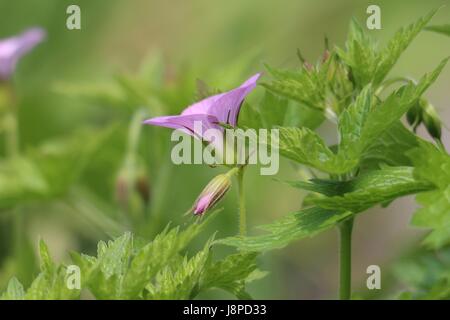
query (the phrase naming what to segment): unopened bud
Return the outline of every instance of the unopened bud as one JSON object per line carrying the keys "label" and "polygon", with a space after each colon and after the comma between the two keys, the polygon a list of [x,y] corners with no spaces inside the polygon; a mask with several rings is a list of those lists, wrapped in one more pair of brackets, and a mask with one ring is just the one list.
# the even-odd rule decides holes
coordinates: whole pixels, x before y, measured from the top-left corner
{"label": "unopened bud", "polygon": [[423,123],[429,134],[434,138],[440,140],[441,136],[441,128],[442,124],[440,119],[434,107],[428,101],[424,99],[420,99],[408,112],[406,116],[408,123],[412,126],[414,130],[422,123]]}
{"label": "unopened bud", "polygon": [[194,215],[203,215],[207,211],[216,205],[224,196],[231,187],[231,177],[237,170],[232,168],[228,173],[219,175],[213,178],[203,190],[198,197],[195,202],[192,209]]}
{"label": "unopened bud", "polygon": [[151,194],[150,183],[149,185],[148,177],[144,174],[140,174],[137,178],[135,182],[135,187],[141,198],[147,206],[148,202],[149,204]]}
{"label": "unopened bud", "polygon": [[441,136],[441,126],[442,124],[440,119],[434,107],[430,103],[425,101],[425,102],[422,106],[423,110],[422,115],[423,122],[428,132],[433,138],[438,139],[440,140]]}
{"label": "unopened bud", "polygon": [[417,102],[416,104],[409,109],[406,115],[406,118],[409,125],[413,127],[414,130],[416,130],[417,126],[420,124],[421,120],[421,111],[420,102]]}
{"label": "unopened bud", "polygon": [[322,59],[322,63],[323,63],[327,62],[330,57],[330,51],[327,49],[326,49],[323,54]]}
{"label": "unopened bud", "polygon": [[130,175],[130,172],[126,168],[120,169],[120,171],[116,179],[116,188],[115,193],[116,199],[119,204],[123,209],[128,210],[131,202],[134,197],[145,205],[148,205],[150,198],[150,188],[147,175],[143,172],[139,173],[135,176],[136,175]]}

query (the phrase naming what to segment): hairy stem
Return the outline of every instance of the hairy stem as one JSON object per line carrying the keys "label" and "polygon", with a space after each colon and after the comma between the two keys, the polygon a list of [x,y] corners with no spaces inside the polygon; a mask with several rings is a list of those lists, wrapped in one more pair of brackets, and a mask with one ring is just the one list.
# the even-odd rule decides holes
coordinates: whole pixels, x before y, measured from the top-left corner
{"label": "hairy stem", "polygon": [[245,236],[246,234],[246,214],[245,201],[244,180],[244,174],[245,166],[240,166],[237,175],[238,184],[239,204],[239,232],[240,236]]}
{"label": "hairy stem", "polygon": [[340,258],[340,289],[339,296],[341,300],[349,300],[351,297],[351,261],[352,230],[354,221],[353,217],[343,222],[339,225],[340,237],[340,250],[339,254]]}

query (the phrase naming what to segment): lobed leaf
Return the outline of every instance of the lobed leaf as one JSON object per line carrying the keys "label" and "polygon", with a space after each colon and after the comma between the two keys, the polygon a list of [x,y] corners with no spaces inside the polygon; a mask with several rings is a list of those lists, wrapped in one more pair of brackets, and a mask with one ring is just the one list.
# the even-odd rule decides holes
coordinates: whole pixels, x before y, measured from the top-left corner
{"label": "lobed leaf", "polygon": [[427,228],[431,228],[431,231],[424,241],[425,246],[435,249],[440,248],[450,243],[450,156],[444,151],[439,149],[430,143],[421,140],[420,146],[414,149],[408,153],[415,166],[414,174],[419,178],[433,184],[437,189],[417,196],[416,200],[422,207],[414,215],[412,221],[413,225]]}
{"label": "lobed leaf", "polygon": [[357,214],[375,205],[389,202],[401,196],[434,189],[433,185],[427,181],[416,179],[413,175],[413,167],[383,167],[382,169],[370,171],[360,175],[352,180],[344,181],[314,179],[309,182],[291,182],[291,185],[304,189],[320,193],[326,195],[326,197],[318,197],[311,199],[311,203],[317,206],[327,209],[347,210]]}
{"label": "lobed leaf", "polygon": [[318,207],[313,207],[292,213],[270,224],[262,226],[262,229],[267,231],[268,233],[261,235],[249,237],[242,237],[238,236],[226,238],[216,241],[218,243],[236,247],[243,250],[252,251],[264,251],[283,247],[294,241],[307,237],[312,236],[333,226],[337,223],[342,221],[352,215],[352,213],[343,211],[325,209]]}

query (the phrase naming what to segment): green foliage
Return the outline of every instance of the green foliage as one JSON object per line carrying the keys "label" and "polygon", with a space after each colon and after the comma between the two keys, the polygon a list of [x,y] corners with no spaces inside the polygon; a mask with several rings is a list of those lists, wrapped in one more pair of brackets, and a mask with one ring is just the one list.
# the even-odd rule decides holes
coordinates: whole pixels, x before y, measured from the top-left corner
{"label": "green foliage", "polygon": [[346,160],[335,154],[315,132],[307,128],[287,128],[283,127],[279,129],[279,150],[281,155],[287,158],[302,164],[308,165],[325,172],[337,174],[348,172],[357,165],[357,161]]}
{"label": "green foliage", "polygon": [[60,300],[75,299],[80,297],[80,290],[74,289],[69,289],[66,284],[68,279],[67,267],[63,265],[58,265],[53,262],[48,251],[46,244],[41,240],[39,245],[41,260],[41,271],[37,277],[34,280],[23,296],[24,299],[33,300],[46,300],[44,299],[52,300],[56,299]]}
{"label": "green foliage", "polygon": [[450,263],[450,251],[447,246],[438,251],[434,251],[420,250],[400,259],[399,261],[395,263],[392,272],[399,283],[406,287],[406,291],[401,294],[399,298],[404,299],[419,299],[423,300],[436,299],[446,300],[450,299],[450,275],[449,271]]}
{"label": "green foliage", "polygon": [[417,85],[410,83],[393,92],[387,99],[379,103],[370,85],[366,86],[356,98],[354,102],[340,115],[338,124],[341,140],[336,154],[326,146],[322,139],[314,132],[305,128],[280,128],[280,139],[279,144],[280,154],[290,159],[313,167],[319,170],[332,174],[345,174],[355,169],[364,158],[371,157],[366,151],[381,138],[378,138],[390,130],[408,110],[420,97],[423,93],[436,79],[447,62],[448,58],[441,62],[433,72],[422,77]]}
{"label": "green foliage", "polygon": [[[279,146],[281,155],[307,167],[309,181],[293,181],[291,185],[309,192],[299,210],[262,227],[263,234],[249,237],[238,236],[217,240],[212,237],[196,252],[187,249],[192,240],[204,230],[205,222],[189,224],[186,228],[167,227],[150,241],[138,236],[158,233],[167,222],[165,203],[174,186],[170,175],[171,165],[168,161],[167,131],[141,126],[142,117],[179,113],[181,108],[193,102],[194,80],[199,74],[209,79],[204,70],[185,68],[173,72],[172,66],[166,67],[160,54],[151,54],[136,74],[119,74],[109,82],[75,85],[57,84],[54,88],[65,96],[76,98],[77,116],[87,116],[78,107],[79,102],[88,102],[93,121],[117,121],[119,125],[113,141],[108,140],[110,130],[102,132],[78,130],[66,138],[41,141],[20,122],[20,128],[31,141],[21,140],[20,146],[27,146],[15,158],[0,160],[0,210],[11,213],[19,236],[11,242],[18,245],[1,257],[5,267],[0,277],[10,280],[0,299],[74,299],[94,296],[98,299],[193,299],[211,288],[225,290],[240,299],[251,299],[246,289],[248,283],[263,276],[256,266],[257,252],[283,247],[296,240],[312,236],[335,226],[376,205],[384,206],[401,196],[419,193],[416,200],[422,207],[414,214],[413,225],[431,229],[424,243],[437,252],[428,252],[400,265],[399,277],[411,290],[401,298],[450,298],[448,246],[450,241],[450,157],[440,144],[441,122],[433,106],[421,96],[440,74],[448,59],[444,60],[434,71],[416,82],[402,77],[385,80],[401,55],[423,29],[449,35],[449,25],[426,27],[436,10],[412,24],[399,30],[385,47],[380,47],[356,20],[352,21],[344,49],[327,47],[320,60],[314,64],[307,63],[299,53],[302,66],[292,70],[283,70],[267,66],[271,79],[263,82],[264,94],[257,104],[258,90],[247,99],[240,115],[239,126],[257,128],[280,128]],[[27,238],[20,236],[25,226],[20,226],[27,207],[18,205],[60,199],[55,207],[66,212],[76,211],[77,217],[90,227],[94,225],[107,234],[121,235],[109,241],[99,241],[96,254],[71,253],[72,262],[80,268],[82,290],[70,290],[67,286],[69,265],[54,263],[43,240],[39,245],[41,259],[40,272],[30,285],[20,268],[32,270]],[[254,53],[235,59],[230,67],[219,66],[222,72],[212,71],[220,85],[230,86],[257,60]],[[314,130],[327,118],[337,126],[338,144],[330,146]],[[214,246],[218,243],[238,247],[241,251],[216,260]],[[201,99],[221,91],[201,80],[197,80],[197,98]],[[415,136],[415,130],[422,122],[440,148]],[[55,115],[59,128],[50,128],[43,136],[64,130],[67,124]],[[28,109],[20,107],[20,121],[31,118]],[[116,188],[117,207],[110,205],[113,184]],[[401,123],[405,113],[413,132]],[[21,102],[22,81],[19,77],[17,95]],[[399,83],[403,85],[389,92],[390,85]],[[125,128],[131,117],[128,142]],[[187,181],[193,177],[182,172],[180,177]],[[14,100],[6,101],[5,107],[11,107]],[[2,224],[2,232],[11,226]],[[17,278],[10,276],[14,268]],[[83,230],[83,236],[93,236]],[[69,131],[79,125],[76,121]],[[123,233],[129,227],[133,232]],[[10,246],[7,240],[2,248]],[[118,173],[114,185],[115,169]]]}
{"label": "green foliage", "polygon": [[[328,174],[330,179],[313,179],[307,182],[303,181],[291,182],[291,185],[313,192],[304,203],[305,209],[288,215],[271,224],[261,227],[268,233],[250,237],[234,237],[223,239],[217,242],[248,250],[265,250],[282,247],[295,240],[314,235],[378,204],[385,205],[402,196],[419,193],[418,201],[431,206],[417,213],[414,219],[415,223],[435,228],[427,242],[447,243],[447,239],[441,239],[450,233],[449,215],[442,212],[448,209],[448,189],[449,181],[445,174],[436,172],[436,177],[446,180],[438,183],[425,176],[430,174],[429,167],[439,168],[438,160],[420,173],[417,162],[428,157],[422,150],[422,156],[408,157],[409,153],[421,145],[429,146],[405,127],[400,120],[405,113],[419,102],[423,94],[442,71],[448,60],[444,59],[433,72],[425,75],[416,83],[409,81],[382,99],[380,93],[383,81],[402,53],[434,15],[435,11],[397,33],[384,49],[378,51],[376,45],[356,21],[352,22],[345,51],[337,49],[337,56],[313,67],[306,65],[299,71],[284,71],[268,68],[275,80],[264,84],[268,91],[284,98],[288,98],[323,112],[330,109],[336,113],[340,140],[338,145],[329,147],[317,133],[305,127],[279,127],[279,151],[284,157]],[[336,88],[338,80],[353,82],[354,86],[341,84],[341,95],[333,95],[347,98],[336,104],[328,104],[331,88]],[[329,71],[332,66],[339,66],[340,78],[330,77]],[[278,124],[282,124],[280,116],[269,115]]]}
{"label": "green foliage", "polygon": [[233,294],[240,299],[248,299],[252,297],[245,291],[245,284],[246,282],[241,279],[245,279],[249,282],[258,279],[266,274],[257,271],[255,261],[257,254],[256,252],[248,252],[246,253],[239,253],[230,255],[224,259],[208,265],[208,271],[202,276],[200,288],[204,290],[208,288],[219,288],[227,291]]}
{"label": "green foliage", "polygon": [[103,132],[96,133],[94,138],[92,132],[81,132],[69,138],[62,138],[52,141],[48,141],[38,147],[30,149],[25,154],[12,159],[4,160],[0,162],[0,190],[2,190],[0,197],[0,208],[9,208],[21,203],[40,200],[48,200],[64,194],[74,183],[81,174],[88,161],[94,154],[100,145],[110,133],[110,129]]}
{"label": "green foliage", "polygon": [[354,18],[351,23],[350,30],[345,51],[340,49],[337,50],[340,57],[350,68],[352,76],[358,88],[362,88],[371,83],[376,87],[380,85],[400,57],[417,35],[428,23],[438,10],[434,10],[414,23],[405,28],[400,29],[388,43],[385,48],[378,50],[376,44],[367,34],[358,22]]}
{"label": "green foliage", "polygon": [[428,26],[424,29],[430,31],[431,31],[445,35],[450,36],[450,24],[446,24],[444,25],[436,25]]}
{"label": "green foliage", "polygon": [[305,68],[302,68],[297,72],[276,69],[266,66],[266,67],[274,79],[271,83],[261,83],[264,87],[273,92],[284,97],[289,98],[315,109],[323,110],[325,107],[323,103],[325,99],[327,74],[329,62],[322,67],[323,68],[309,70]]}
{"label": "green foliage", "polygon": [[352,92],[353,87],[346,69],[335,53],[327,50],[324,55],[324,58],[315,66],[304,63],[302,67],[295,71],[281,70],[266,66],[273,79],[271,82],[263,82],[262,85],[269,91],[284,98],[290,99],[300,104],[324,113],[339,113],[343,105],[348,102]]}
{"label": "green foliage", "polygon": [[224,239],[218,242],[238,247],[247,250],[265,250],[282,247],[295,240],[310,236],[333,226],[351,216],[378,204],[383,204],[391,201],[401,196],[433,189],[433,185],[426,181],[414,179],[412,167],[385,167],[381,169],[368,172],[350,180],[344,181],[314,179],[309,182],[290,182],[292,186],[322,194],[323,196],[310,198],[310,203],[314,206],[289,215],[261,228],[269,232],[269,234],[245,238],[235,237]]}
{"label": "green foliage", "polygon": [[415,166],[414,174],[419,178],[433,184],[436,188],[436,190],[418,195],[416,200],[422,207],[415,214],[412,221],[414,225],[433,229],[426,238],[424,242],[427,246],[436,249],[450,243],[450,156],[444,151],[427,142],[421,142],[420,146],[409,152],[411,159]]}
{"label": "green foliage", "polygon": [[41,173],[33,162],[25,158],[21,157],[20,158],[10,159],[1,161],[0,166],[0,206],[4,208],[13,206],[21,202],[39,197],[47,192],[49,187]]}
{"label": "green foliage", "polygon": [[18,279],[14,277],[9,281],[6,292],[1,296],[2,301],[3,300],[23,300],[25,295],[24,289],[22,285],[18,280]]}
{"label": "green foliage", "polygon": [[333,226],[337,223],[344,220],[353,214],[352,213],[335,210],[324,209],[319,207],[311,207],[297,212],[291,213],[272,223],[258,227],[268,232],[266,234],[244,238],[239,236],[231,237],[219,240],[216,242],[223,244],[237,247],[243,250],[256,251],[263,251],[277,248],[281,248],[287,245],[293,241],[312,236]]}
{"label": "green foliage", "polygon": [[391,166],[411,166],[413,165],[410,159],[407,155],[408,151],[418,146],[420,138],[419,138],[409,130],[399,121],[396,121],[389,129],[382,133],[372,143],[363,153],[360,163],[360,167],[362,171],[373,169],[377,169],[381,163]]}
{"label": "green foliage", "polygon": [[317,197],[311,200],[311,203],[320,207],[327,209],[334,209],[356,213],[362,212],[375,205],[380,204],[387,203],[399,197],[406,195],[434,189],[434,185],[424,180],[416,179],[413,175],[413,167],[384,167],[379,170],[372,170],[358,176],[350,180],[343,181],[314,179],[309,182],[290,182],[293,186],[322,194],[327,197]]}
{"label": "green foliage", "polygon": [[[190,258],[183,250],[197,234],[203,229],[207,222],[199,223],[193,223],[183,230],[178,227],[169,229],[168,227],[152,241],[146,244],[128,232],[112,241],[98,243],[97,256],[92,256],[72,252],[72,260],[80,269],[82,289],[88,290],[98,299],[193,299],[200,293],[212,288],[219,288],[227,291],[239,298],[251,298],[245,290],[246,283],[255,279],[256,266],[255,261],[257,254],[252,252],[239,253],[228,256],[221,260],[213,261],[212,257],[211,240],[206,243],[203,249]],[[63,265],[56,265],[52,260],[45,244],[42,240],[40,244],[41,266],[41,272],[31,285],[29,289],[25,291],[19,281],[15,278],[11,278],[6,292],[2,295],[2,299],[75,299],[80,297],[80,290],[68,288],[67,284],[68,278],[67,267]]]}
{"label": "green foliage", "polygon": [[435,139],[440,140],[442,132],[441,130],[442,124],[438,114],[435,108],[430,102],[425,99],[421,98],[408,112],[406,117],[408,122],[413,128],[414,132],[419,125],[423,123],[429,134]]}
{"label": "green foliage", "polygon": [[239,119],[239,127],[246,128],[261,129],[276,128],[282,126],[306,127],[312,129],[316,128],[324,121],[324,114],[319,110],[310,108],[297,102],[272,93],[271,91],[266,90],[263,95],[258,104],[253,104],[245,102],[240,112]]}

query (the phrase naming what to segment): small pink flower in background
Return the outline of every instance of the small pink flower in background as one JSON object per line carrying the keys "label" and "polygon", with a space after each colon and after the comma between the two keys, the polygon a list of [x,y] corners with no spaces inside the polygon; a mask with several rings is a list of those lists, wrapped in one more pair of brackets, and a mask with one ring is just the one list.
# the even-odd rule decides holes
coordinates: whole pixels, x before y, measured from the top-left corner
{"label": "small pink flower in background", "polygon": [[16,65],[20,58],[31,50],[37,45],[44,40],[46,36],[46,32],[41,28],[30,28],[24,32],[19,35],[3,39],[0,39],[0,81],[8,80],[12,75],[15,69]]}
{"label": "small pink flower in background", "polygon": [[218,124],[222,123],[236,127],[241,106],[246,96],[256,87],[256,83],[260,76],[259,72],[246,81],[240,86],[227,92],[211,96],[196,103],[186,108],[180,115],[155,117],[144,121],[147,124],[181,130],[188,134],[198,138],[203,138],[200,133],[194,132],[194,122],[200,122],[202,125],[202,133],[211,128],[222,130],[224,128]]}

